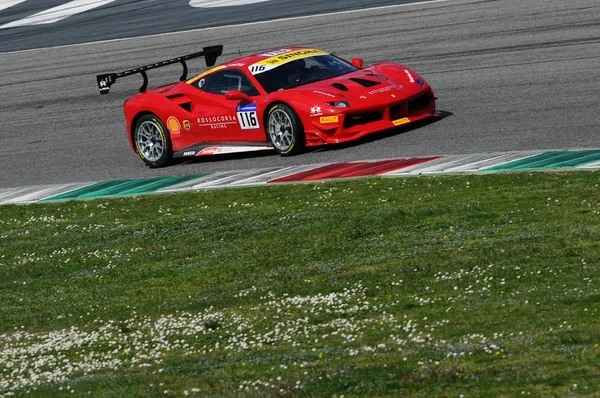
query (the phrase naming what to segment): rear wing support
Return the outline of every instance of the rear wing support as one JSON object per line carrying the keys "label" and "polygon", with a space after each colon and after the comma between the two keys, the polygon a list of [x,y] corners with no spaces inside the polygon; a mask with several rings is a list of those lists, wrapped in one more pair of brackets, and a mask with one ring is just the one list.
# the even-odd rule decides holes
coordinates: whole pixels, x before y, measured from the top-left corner
{"label": "rear wing support", "polygon": [[181,63],[183,68],[183,72],[179,80],[182,81],[187,80],[188,69],[186,61],[195,58],[204,56],[207,67],[211,67],[215,65],[217,58],[222,55],[223,45],[216,45],[214,46],[204,47],[202,51],[167,60],[117,73],[110,73],[97,75],[97,81],[100,94],[108,94],[111,86],[120,78],[136,74],[141,74],[143,78],[143,83],[139,90],[141,92],[147,91],[148,83],[148,77],[146,71],[176,63]]}

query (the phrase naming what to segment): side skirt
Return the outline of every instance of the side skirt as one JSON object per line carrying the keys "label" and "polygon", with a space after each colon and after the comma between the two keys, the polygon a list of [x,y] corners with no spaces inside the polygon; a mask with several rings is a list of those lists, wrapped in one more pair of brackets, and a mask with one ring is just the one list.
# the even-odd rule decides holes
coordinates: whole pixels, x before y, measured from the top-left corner
{"label": "side skirt", "polygon": [[202,156],[248,152],[260,151],[273,150],[273,147],[262,144],[242,143],[244,144],[205,144],[193,146],[180,151],[175,152],[173,156],[175,158],[188,158]]}

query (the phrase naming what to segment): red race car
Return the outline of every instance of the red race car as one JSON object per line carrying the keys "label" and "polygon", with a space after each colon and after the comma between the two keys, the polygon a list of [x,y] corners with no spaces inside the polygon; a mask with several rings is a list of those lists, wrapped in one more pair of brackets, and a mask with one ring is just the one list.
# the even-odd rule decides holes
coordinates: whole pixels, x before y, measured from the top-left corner
{"label": "red race car", "polygon": [[[319,49],[300,47],[287,47],[240,58],[212,68],[188,80],[186,60],[204,56],[208,67],[214,66],[223,46],[204,47],[203,51],[118,73],[98,75],[97,80],[101,94],[106,94],[116,79],[134,74],[141,74],[144,80],[140,93],[125,102],[124,109],[128,137],[133,150],[151,167],[166,166],[174,158],[268,149],[272,148],[281,155],[299,154],[306,147],[347,142],[371,133],[392,128],[436,115],[434,92],[427,82],[411,69],[398,64],[387,62],[364,67],[361,59],[356,58],[348,62]],[[181,63],[184,69],[180,82],[149,90],[146,71],[174,63]]]}

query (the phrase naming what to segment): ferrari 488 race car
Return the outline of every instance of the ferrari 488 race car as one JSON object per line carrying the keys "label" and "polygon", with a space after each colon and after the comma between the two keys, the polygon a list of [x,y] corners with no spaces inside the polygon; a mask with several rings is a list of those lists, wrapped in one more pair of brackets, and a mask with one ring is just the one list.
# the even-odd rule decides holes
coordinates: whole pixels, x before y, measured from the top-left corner
{"label": "ferrari 488 race car", "polygon": [[[399,126],[436,115],[434,94],[427,82],[411,69],[398,64],[386,62],[364,67],[361,59],[356,58],[348,62],[319,49],[300,47],[287,47],[240,58],[215,67],[216,60],[222,53],[223,46],[206,47],[200,52],[117,73],[97,75],[100,92],[106,94],[116,79],[134,74],[142,74],[144,81],[139,94],[126,101],[124,110],[128,137],[133,150],[151,167],[165,166],[175,157],[189,157],[256,150],[271,148],[281,155],[297,154],[307,147],[339,143],[355,140],[367,134]],[[184,71],[178,83],[148,90],[147,70],[181,62]],[[211,69],[187,79],[187,60],[203,56]]]}

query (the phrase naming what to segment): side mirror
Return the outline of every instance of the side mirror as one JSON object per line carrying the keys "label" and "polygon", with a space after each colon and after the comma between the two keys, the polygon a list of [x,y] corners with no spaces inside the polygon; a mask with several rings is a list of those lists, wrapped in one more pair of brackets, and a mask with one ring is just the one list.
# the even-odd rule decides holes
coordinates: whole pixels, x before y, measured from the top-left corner
{"label": "side mirror", "polygon": [[239,90],[233,90],[231,91],[230,91],[225,94],[225,98],[229,100],[239,100],[247,102],[252,102],[251,98],[246,94]]}
{"label": "side mirror", "polygon": [[364,62],[363,59],[359,58],[354,58],[351,60],[351,64],[357,68],[362,70]]}

